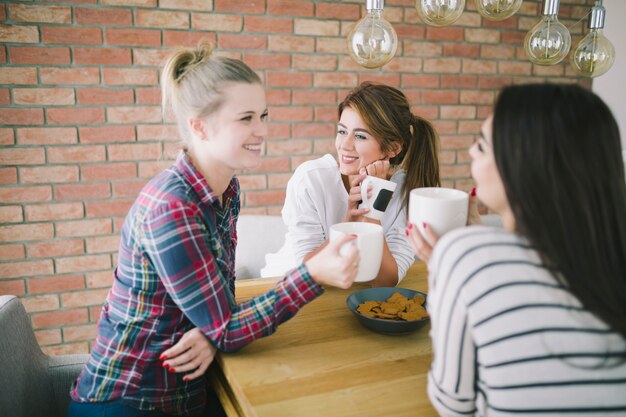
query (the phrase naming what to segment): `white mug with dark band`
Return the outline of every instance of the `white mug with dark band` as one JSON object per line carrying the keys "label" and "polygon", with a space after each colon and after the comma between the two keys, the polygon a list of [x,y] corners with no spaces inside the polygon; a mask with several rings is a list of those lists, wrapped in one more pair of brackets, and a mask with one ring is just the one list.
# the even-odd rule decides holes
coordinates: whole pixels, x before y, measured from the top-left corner
{"label": "white mug with dark band", "polygon": [[[361,208],[367,208],[371,210],[364,216],[380,221],[392,197],[397,185],[395,182],[390,181],[372,176],[366,176],[361,185],[361,195],[362,201]],[[371,185],[372,188],[371,193],[371,198],[368,198],[368,189]]]}

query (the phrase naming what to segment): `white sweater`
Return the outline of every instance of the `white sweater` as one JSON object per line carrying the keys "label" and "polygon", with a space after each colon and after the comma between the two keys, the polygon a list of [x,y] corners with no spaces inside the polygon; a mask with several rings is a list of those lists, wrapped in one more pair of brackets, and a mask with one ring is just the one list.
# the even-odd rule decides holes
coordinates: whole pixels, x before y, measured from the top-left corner
{"label": "white sweater", "polygon": [[514,233],[483,226],[471,226],[447,233],[437,244],[429,264],[429,289],[428,308],[432,323],[433,362],[429,377],[428,391],[431,401],[441,416],[626,416],[626,340],[593,315],[554,278],[525,239]]}
{"label": "white sweater", "polygon": [[[295,171],[287,186],[285,203],[282,212],[283,219],[288,229],[283,247],[276,253],[266,255],[266,266],[261,271],[262,277],[278,276],[282,275],[302,262],[304,256],[320,246],[329,236],[330,227],[337,223],[343,222],[347,212],[348,202],[348,194],[345,189],[337,163],[332,155],[328,154],[318,159],[309,161],[300,165]],[[404,182],[405,171],[398,171],[389,179],[397,184],[396,190],[381,220],[387,244],[397,264],[399,281],[403,278],[415,258],[405,234],[406,224],[406,213],[402,205],[400,191]]]}

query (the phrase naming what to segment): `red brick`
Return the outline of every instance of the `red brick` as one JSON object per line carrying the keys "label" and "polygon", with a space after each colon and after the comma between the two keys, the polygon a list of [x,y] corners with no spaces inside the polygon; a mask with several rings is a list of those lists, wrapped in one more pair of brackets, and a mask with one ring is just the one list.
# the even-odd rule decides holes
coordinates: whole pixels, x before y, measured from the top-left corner
{"label": "red brick", "polygon": [[105,104],[132,104],[134,99],[132,88],[114,89],[116,88],[79,88],[77,91],[77,102],[82,105]]}
{"label": "red brick", "polygon": [[292,19],[288,18],[278,18],[262,16],[246,16],[244,23],[244,32],[249,33],[259,32],[260,33],[280,33],[291,34],[293,31],[293,26]]}
{"label": "red brick", "polygon": [[110,236],[94,237],[85,239],[87,249],[87,253],[98,253],[117,252],[119,248],[120,239],[120,235],[113,235],[115,236]]}
{"label": "red brick", "polygon": [[463,73],[488,74],[495,74],[497,69],[497,63],[493,61],[477,60],[463,59]]}
{"label": "red brick", "polygon": [[520,45],[523,44],[526,33],[527,32],[503,32],[502,34],[502,38],[501,42],[504,43]]}
{"label": "red brick", "polygon": [[84,218],[84,212],[82,203],[78,202],[72,203],[43,204],[35,205],[29,205],[25,207],[25,213],[26,221],[30,222],[72,219]]}
{"label": "red brick", "polygon": [[135,131],[133,126],[106,126],[104,127],[83,127],[79,128],[79,134],[81,143],[101,143],[124,142],[135,142]]}
{"label": "red brick", "polygon": [[10,203],[39,202],[51,200],[52,194],[50,186],[31,186],[27,187],[6,187],[0,188],[0,200],[4,203]]}
{"label": "red brick", "polygon": [[463,28],[455,27],[449,27],[442,27],[436,28],[432,27],[428,27],[426,31],[426,39],[430,41],[463,41],[464,32]]}
{"label": "red brick", "polygon": [[7,149],[3,149],[0,155],[0,165],[28,165],[41,164],[45,163],[44,149],[40,148],[9,148]]}
{"label": "red brick", "polygon": [[67,184],[59,185],[54,187],[55,200],[78,200],[100,198],[107,198],[111,196],[110,185],[107,183],[97,183],[93,184]]}
{"label": "red brick", "polygon": [[146,104],[161,105],[161,92],[160,88],[153,87],[153,88],[135,88],[136,104]]}
{"label": "red brick", "polygon": [[90,324],[88,325],[79,326],[63,327],[63,338],[64,342],[90,341],[96,337],[97,331],[97,324]]}
{"label": "red brick", "polygon": [[306,154],[310,154],[312,150],[312,144],[310,140],[299,140],[291,139],[293,140],[281,141],[272,141],[267,143],[267,155],[271,156],[276,155],[287,155]]}
{"label": "red brick", "polygon": [[478,58],[480,50],[480,45],[473,45],[465,43],[458,44],[444,44],[443,55],[449,57],[475,58]]}
{"label": "red brick", "polygon": [[107,28],[105,30],[105,42],[109,45],[138,46],[160,46],[161,42],[161,36],[160,31],[156,30],[142,29],[129,29]]}
{"label": "red brick", "polygon": [[[293,31],[294,34],[302,35],[325,36],[338,36],[340,33],[339,21],[326,21],[314,19],[295,19]],[[292,32],[290,26],[288,32]],[[345,45],[345,40],[343,39]]]}
{"label": "red brick", "polygon": [[7,55],[6,48],[4,45],[0,45],[0,63],[6,63],[7,61]]}
{"label": "red brick", "polygon": [[314,16],[314,2],[310,1],[296,0],[267,0],[267,8],[268,14],[275,15],[298,16]]}
{"label": "red brick", "polygon": [[399,39],[403,39],[424,40],[426,37],[426,28],[412,24],[406,25],[408,24],[396,24],[393,26],[396,31],[397,35]]}
{"label": "red brick", "polygon": [[15,143],[14,134],[14,130],[10,128],[0,128],[0,145],[12,145]]}
{"label": "red brick", "polygon": [[172,50],[138,49],[133,49],[133,62],[135,66],[159,66],[163,64],[168,57],[172,54]]}
{"label": "red brick", "polygon": [[268,126],[268,132],[267,139],[286,139],[291,137],[291,125],[286,123],[270,123]]}
{"label": "red brick", "polygon": [[201,43],[209,43],[212,45],[216,44],[216,33],[208,33],[204,31],[200,32],[180,31],[173,31],[163,30],[163,46],[170,47],[194,47]]}
{"label": "red brick", "polygon": [[43,42],[47,44],[63,44],[86,45],[97,45],[102,44],[102,39],[101,30],[97,28],[61,27],[53,26],[42,26],[41,29]]}
{"label": "red brick", "polygon": [[563,62],[561,65],[553,65],[549,66],[535,65],[532,66],[532,74],[537,76],[544,77],[559,77],[564,76],[565,72],[565,68],[567,68]]}
{"label": "red brick", "polygon": [[333,37],[318,37],[316,40],[315,51],[319,53],[324,53],[345,54],[346,50],[346,44],[345,39],[341,38]]}
{"label": "red brick", "polygon": [[85,274],[87,282],[87,288],[98,288],[103,287],[110,288],[113,282],[113,273],[110,271],[106,271],[102,272],[90,272]]}
{"label": "red brick", "polygon": [[482,45],[480,54],[481,58],[498,59],[506,60],[513,59],[515,55],[515,47],[507,45]]}
{"label": "red brick", "polygon": [[[19,223],[23,222],[22,210],[21,206],[10,206],[4,205],[0,207],[0,223]],[[4,200],[3,203],[7,203]]]}
{"label": "red brick", "polygon": [[9,167],[11,168],[0,168],[0,184],[8,185],[9,184],[17,184],[17,169],[13,167]]}
{"label": "red brick", "polygon": [[268,187],[271,188],[286,188],[288,181],[291,179],[292,175],[291,173],[287,173],[285,174],[274,174],[269,177],[268,181]]}
{"label": "red brick", "polygon": [[48,161],[50,163],[72,163],[76,162],[80,163],[87,162],[95,162],[104,161],[106,158],[105,150],[104,146],[75,146],[53,147],[47,149]]}
{"label": "red brick", "polygon": [[91,220],[85,220],[75,221],[59,222],[55,223],[56,237],[71,237],[90,236],[108,234],[112,233],[112,225],[110,219],[95,219]]}
{"label": "red brick", "polygon": [[15,104],[36,105],[70,105],[75,103],[74,92],[72,88],[13,88],[13,99]]}
{"label": "red brick", "polygon": [[82,255],[79,256],[59,258],[55,259],[56,271],[58,273],[79,272],[105,269],[110,268],[110,255]]}
{"label": "red brick", "polygon": [[36,339],[40,346],[52,345],[53,344],[58,344],[62,342],[61,331],[60,329],[48,329],[46,330],[38,330],[34,332]]}
{"label": "red brick", "polygon": [[304,156],[300,156],[292,157],[291,160],[291,164],[294,168],[294,169],[303,163],[307,161],[315,159],[319,157],[318,155],[308,155]]}
{"label": "red brick", "polygon": [[315,107],[315,114],[314,121],[331,122],[336,123],[337,119],[337,110],[336,105],[332,107]]}
{"label": "red brick", "polygon": [[441,73],[460,73],[461,69],[461,60],[453,58],[446,58],[442,59],[424,59],[424,72]]}
{"label": "red brick", "polygon": [[314,52],[315,44],[315,38],[310,37],[286,36],[270,35],[268,38],[268,45],[267,49],[271,51],[298,52]]}
{"label": "red brick", "polygon": [[87,217],[125,217],[135,200],[113,200],[111,201],[94,201],[85,203],[87,213]]}
{"label": "red brick", "polygon": [[[222,33],[218,39],[218,47],[222,49],[230,49],[253,50],[263,50],[267,48],[267,40],[265,35],[260,36],[240,34],[232,34]],[[270,47],[269,50],[274,49]]]}
{"label": "red brick", "polygon": [[99,84],[100,80],[99,68],[57,68],[53,67],[47,68],[40,68],[40,76],[42,84],[51,84],[60,85],[67,84],[71,85],[84,84]]}
{"label": "red brick", "polygon": [[498,62],[498,73],[504,74],[525,75],[531,75],[532,67],[533,67],[532,63],[528,62]]}
{"label": "red brick", "polygon": [[107,163],[109,164],[87,165],[81,167],[81,177],[83,181],[104,180],[136,178],[137,174],[136,163]]}
{"label": "red brick", "polygon": [[313,90],[294,90],[292,94],[293,94],[293,104],[325,104],[332,105],[337,103],[337,96],[335,91]]}
{"label": "red brick", "polygon": [[294,69],[305,70],[333,70],[337,69],[337,57],[328,55],[329,56],[320,56],[301,54],[293,54],[292,57],[293,63],[292,65]]}
{"label": "red brick", "polygon": [[20,168],[20,181],[24,184],[49,183],[77,182],[79,180],[78,175],[78,166],[42,166],[40,167],[32,167]]}
{"label": "red brick", "polygon": [[274,107],[270,108],[271,117],[273,121],[287,121],[294,122],[309,121],[313,120],[313,112],[311,107],[301,107],[294,106],[290,107]]}
{"label": "red brick", "polygon": [[385,71],[400,73],[406,72],[409,73],[413,73],[421,71],[422,67],[422,60],[419,58],[399,57],[395,57],[384,66]]}
{"label": "red brick", "polygon": [[158,83],[157,71],[153,69],[125,68],[105,68],[103,71],[103,81],[105,85],[121,85],[125,86],[130,85],[154,85]]}
{"label": "red brick", "polygon": [[479,82],[478,89],[496,89],[498,90],[503,87],[512,83],[512,77],[501,77],[479,76]]}
{"label": "red brick", "polygon": [[415,75],[403,74],[401,78],[401,84],[403,88],[417,87],[424,88],[436,88],[440,86],[439,75],[420,75],[422,74]]}
{"label": "red brick", "polygon": [[124,48],[82,48],[78,47],[74,49],[74,63],[80,65],[131,65],[131,50]]}
{"label": "red brick", "polygon": [[21,128],[17,129],[17,141],[19,144],[30,145],[65,144],[77,143],[77,136],[75,128],[62,128]]}
{"label": "red brick", "polygon": [[55,6],[43,6],[20,4],[9,4],[9,13],[12,20],[20,22],[62,23],[71,23],[71,7]]}
{"label": "red brick", "polygon": [[475,135],[479,133],[483,122],[481,119],[476,121],[459,121],[458,125],[458,133],[468,134]]}
{"label": "red brick", "polygon": [[[2,280],[0,283],[0,294],[6,295],[10,295],[23,296],[25,292],[24,280]],[[2,258],[4,254],[3,249],[0,248],[0,253],[2,253]]]}
{"label": "red brick", "polygon": [[37,72],[36,68],[20,67],[4,67],[0,69],[0,84],[12,84],[16,85],[23,84],[37,84]]}
{"label": "red brick", "polygon": [[141,141],[148,140],[174,141],[178,141],[178,130],[177,126],[173,125],[138,125],[137,128],[137,140]]}
{"label": "red brick", "polygon": [[362,73],[359,74],[358,82],[359,84],[366,81],[370,81],[376,83],[384,84],[389,85],[395,87],[399,87],[400,83],[400,74],[382,74]]}
{"label": "red brick", "polygon": [[308,73],[298,72],[269,72],[267,75],[267,86],[272,87],[312,87],[312,74]]}
{"label": "red brick", "polygon": [[99,124],[105,122],[104,112],[104,108],[78,108],[72,107],[70,108],[47,108],[46,110],[47,120],[48,124],[77,124],[81,125],[88,124]]}
{"label": "red brick", "polygon": [[107,8],[101,7],[93,8],[75,7],[75,13],[76,23],[80,25],[102,25],[125,26],[132,26],[132,15],[130,9],[115,8]]}
{"label": "red brick", "polygon": [[146,181],[141,180],[137,181],[129,181],[115,182],[112,184],[113,190],[113,195],[116,197],[131,197],[136,198],[141,190],[145,185]]}
{"label": "red brick", "polygon": [[53,47],[47,46],[45,47],[9,47],[9,55],[13,64],[50,64],[54,65],[65,64],[70,64],[70,50],[66,47]]}
{"label": "red brick", "polygon": [[[202,30],[220,32],[241,32],[243,25],[243,19],[241,15],[225,14],[212,13],[208,14],[204,13],[194,13],[191,17],[192,28],[195,30]],[[247,29],[246,32],[250,32]]]}
{"label": "red brick", "polygon": [[238,175],[239,182],[240,184],[241,190],[258,190],[267,188],[267,177],[264,175]]}
{"label": "red brick", "polygon": [[357,75],[353,73],[315,73],[314,76],[314,87],[320,87],[351,88],[357,85]]}
{"label": "red brick", "polygon": [[348,20],[357,20],[361,17],[360,6],[356,4],[347,4],[325,3],[316,3],[316,17],[321,18]]}
{"label": "red brick", "polygon": [[490,91],[470,90],[460,91],[460,103],[465,104],[493,104],[495,101],[495,93]]}
{"label": "red brick", "polygon": [[10,98],[9,88],[0,88],[0,105],[9,105],[11,101]]}
{"label": "red brick", "polygon": [[423,99],[423,103],[428,104],[434,104],[432,103],[441,104],[457,104],[459,101],[459,92],[452,90],[435,90],[433,91],[424,91],[422,94]]}
{"label": "red brick", "polygon": [[15,108],[0,108],[0,125],[40,125],[44,123],[43,113],[43,109]]}
{"label": "red brick", "polygon": [[482,43],[500,43],[500,31],[492,29],[471,29],[467,28],[469,29],[465,29],[465,42]]}
{"label": "red brick", "polygon": [[324,138],[335,137],[336,133],[336,126],[333,122],[333,124],[307,123],[299,123],[294,129],[293,137],[298,138],[311,138],[315,139]]}
{"label": "red brick", "polygon": [[185,12],[161,11],[159,10],[135,9],[135,26],[140,27],[170,28],[179,29],[185,29],[189,28],[189,14]]}
{"label": "red brick", "polygon": [[111,107],[107,108],[107,120],[111,123],[154,123],[161,122],[162,120],[161,108],[157,106],[134,106],[130,107]]}
{"label": "red brick", "polygon": [[476,119],[476,106],[441,106],[441,119],[450,119],[454,120],[465,119]]}
{"label": "red brick", "polygon": [[441,88],[476,88],[478,83],[478,77],[470,75],[447,75],[445,74],[441,76]]}
{"label": "red brick", "polygon": [[[80,342],[78,343],[67,343],[62,345],[46,346],[41,346],[42,351],[47,355],[52,356],[62,355],[77,354],[85,354],[89,353],[89,348],[90,344],[86,342]],[[94,2],[97,0],[72,0],[75,1],[79,1]]]}
{"label": "red brick", "polygon": [[175,9],[188,10],[209,11],[213,10],[213,2],[204,0],[159,0],[159,8],[164,9]]}
{"label": "red brick", "polygon": [[101,0],[100,2],[101,4],[117,6],[128,6],[149,7],[157,7],[157,0]]}
{"label": "red brick", "polygon": [[111,161],[127,161],[150,160],[158,160],[161,156],[161,145],[157,143],[155,144],[113,144],[108,146],[108,159]]}
{"label": "red brick", "polygon": [[74,292],[69,292],[61,295],[62,305],[66,307],[100,306],[104,303],[109,289],[92,289],[90,290],[86,290]]}
{"label": "red brick", "polygon": [[50,294],[46,295],[42,295],[25,297],[20,300],[28,313],[49,310],[58,309],[59,303],[58,295],[54,294]]}
{"label": "red brick", "polygon": [[5,43],[39,43],[39,35],[37,26],[14,25],[0,24],[0,42]]}
{"label": "red brick", "polygon": [[403,48],[404,56],[432,57],[439,57],[443,55],[443,48],[440,42],[419,42],[403,41]]}
{"label": "red brick", "polygon": [[[0,245],[0,260],[8,260],[25,259],[25,252],[23,244],[8,244],[4,245]],[[0,289],[0,295],[2,292]]]}
{"label": "red brick", "polygon": [[252,191],[246,192],[245,201],[247,206],[272,205],[284,204],[285,194],[285,190],[277,190],[275,191]]}
{"label": "red brick", "polygon": [[[84,243],[82,239],[65,240],[55,239],[54,241],[29,243],[27,247],[29,258],[48,258],[62,256],[78,255],[84,253]],[[69,288],[59,288],[55,290],[49,288],[50,284],[43,285],[47,282],[56,282],[52,277],[45,280],[36,280],[40,285],[35,288],[40,289],[34,292],[51,292]],[[76,276],[67,276],[64,281],[70,280],[73,282],[77,281]],[[33,293],[33,279],[29,283],[29,291]],[[81,285],[73,288],[83,288],[82,281],[80,279]],[[54,278],[62,278],[56,275]],[[61,280],[57,283],[61,286]]]}
{"label": "red brick", "polygon": [[279,157],[275,158],[264,158],[261,163],[261,165],[254,171],[258,173],[269,172],[282,172],[291,171],[290,162],[288,158],[282,158]]}
{"label": "red brick", "polygon": [[247,14],[252,13],[261,14],[265,12],[265,0],[214,0],[214,9],[217,11],[221,11],[234,12],[238,13]]}
{"label": "red brick", "polygon": [[39,328],[56,327],[72,324],[79,324],[86,323],[88,319],[87,309],[82,308],[80,309],[76,309],[61,311],[53,311],[35,314],[32,315],[32,323],[34,328],[39,329]]}
{"label": "red brick", "polygon": [[40,275],[48,275],[53,273],[53,269],[52,260],[42,260],[40,261],[23,261],[21,262],[15,261],[8,263],[0,263],[0,278],[17,278]]}
{"label": "red brick", "polygon": [[456,121],[449,121],[435,120],[434,119],[433,124],[435,128],[440,135],[451,134],[453,134],[457,133],[457,126],[458,122]]}

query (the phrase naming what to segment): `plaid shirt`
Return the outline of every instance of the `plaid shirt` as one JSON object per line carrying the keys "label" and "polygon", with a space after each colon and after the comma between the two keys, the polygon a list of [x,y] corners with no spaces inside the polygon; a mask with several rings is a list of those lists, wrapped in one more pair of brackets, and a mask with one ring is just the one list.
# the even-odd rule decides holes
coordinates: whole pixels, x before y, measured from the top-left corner
{"label": "plaid shirt", "polygon": [[147,410],[157,410],[176,415],[194,415],[203,409],[206,396],[203,378],[186,382],[182,381],[183,374],[169,373],[158,357],[179,340],[186,331],[198,327],[221,351],[236,351],[256,339],[273,333],[278,325],[292,317],[300,308],[321,294],[323,290],[311,277],[303,265],[291,272],[269,292],[238,305],[234,296],[236,231],[235,227],[239,211],[239,183],[235,176],[223,195],[222,204],[184,152],[174,165],[156,177],[145,186],[127,216],[123,227],[117,268],[114,273],[114,282],[102,309],[97,335],[89,360],[72,388],[71,396],[77,402],[100,402],[120,399],[129,406]]}

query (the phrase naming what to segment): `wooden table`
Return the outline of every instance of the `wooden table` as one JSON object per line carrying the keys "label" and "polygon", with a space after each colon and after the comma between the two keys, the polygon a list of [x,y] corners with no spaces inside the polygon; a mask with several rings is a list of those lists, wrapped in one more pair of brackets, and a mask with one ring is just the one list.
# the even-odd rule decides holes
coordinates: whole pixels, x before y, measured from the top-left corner
{"label": "wooden table", "polygon": [[[229,417],[238,416],[272,417],[341,416],[367,417],[437,416],[427,397],[426,384],[432,351],[428,334],[429,324],[409,335],[385,335],[372,332],[361,325],[346,306],[346,297],[356,290],[369,287],[369,284],[356,284],[349,290],[329,289],[320,297],[304,307],[295,317],[280,326],[275,334],[257,341],[236,353],[219,353],[212,368],[211,379]],[[277,279],[253,279],[237,282],[237,300],[241,301],[266,292]],[[427,292],[427,276],[424,264],[417,261],[399,286]]]}

